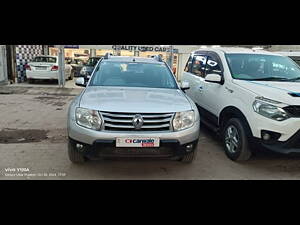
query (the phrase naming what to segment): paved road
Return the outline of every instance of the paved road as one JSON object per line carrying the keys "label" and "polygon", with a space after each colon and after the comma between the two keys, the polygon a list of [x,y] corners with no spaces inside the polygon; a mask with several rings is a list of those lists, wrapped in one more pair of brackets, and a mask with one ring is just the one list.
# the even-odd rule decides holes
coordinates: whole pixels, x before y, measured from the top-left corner
{"label": "paved road", "polygon": [[[0,137],[7,134],[9,140],[5,143],[0,143],[0,179],[124,179],[177,179],[181,180],[190,179],[300,179],[300,157],[289,157],[268,153],[260,153],[247,162],[241,163],[235,163],[226,158],[220,143],[213,133],[202,127],[199,144],[199,153],[196,160],[193,164],[186,165],[176,161],[158,160],[110,160],[92,161],[82,165],[74,165],[67,158],[66,118],[67,110],[70,101],[74,98],[73,94],[80,93],[80,89],[62,92],[53,89],[41,90],[31,89],[26,91],[19,89],[13,93],[0,94]],[[53,93],[50,96],[44,93]],[[10,141],[19,143],[6,143]]]}

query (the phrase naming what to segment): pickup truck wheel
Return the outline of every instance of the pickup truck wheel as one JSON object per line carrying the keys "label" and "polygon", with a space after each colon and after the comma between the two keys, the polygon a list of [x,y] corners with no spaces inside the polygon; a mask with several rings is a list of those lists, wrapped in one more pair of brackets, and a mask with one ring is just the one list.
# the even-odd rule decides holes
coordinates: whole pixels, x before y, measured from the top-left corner
{"label": "pickup truck wheel", "polygon": [[74,163],[78,164],[83,163],[87,160],[85,158],[81,153],[80,154],[76,148],[76,145],[73,141],[72,143],[69,139],[68,144],[68,155],[71,162]]}
{"label": "pickup truck wheel", "polygon": [[245,161],[250,159],[252,154],[251,150],[250,149],[249,142],[248,138],[246,134],[246,127],[241,120],[242,119],[235,118],[231,118],[226,124],[224,127],[223,132],[223,136],[222,134],[224,148],[226,153],[227,157],[234,161]]}

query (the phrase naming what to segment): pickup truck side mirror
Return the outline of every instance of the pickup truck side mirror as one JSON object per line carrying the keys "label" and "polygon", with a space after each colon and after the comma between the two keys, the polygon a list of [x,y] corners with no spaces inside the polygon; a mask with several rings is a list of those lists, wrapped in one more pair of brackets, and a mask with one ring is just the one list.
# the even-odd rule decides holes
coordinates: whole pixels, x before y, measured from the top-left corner
{"label": "pickup truck side mirror", "polygon": [[207,74],[205,78],[205,81],[211,83],[223,84],[224,83],[222,78],[221,75],[217,74]]}
{"label": "pickup truck side mirror", "polygon": [[183,81],[180,86],[182,88],[180,89],[184,91],[190,89],[190,85],[189,82]]}
{"label": "pickup truck side mirror", "polygon": [[78,77],[80,78],[77,78],[75,83],[77,86],[86,87],[86,83],[84,78],[82,77]]}

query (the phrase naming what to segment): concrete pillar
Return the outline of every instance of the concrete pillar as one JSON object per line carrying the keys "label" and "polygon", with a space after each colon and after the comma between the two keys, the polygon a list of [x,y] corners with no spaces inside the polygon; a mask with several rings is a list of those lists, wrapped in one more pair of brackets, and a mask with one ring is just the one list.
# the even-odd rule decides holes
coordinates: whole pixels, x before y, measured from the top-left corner
{"label": "concrete pillar", "polygon": [[96,55],[96,49],[90,49],[90,57],[95,57]]}
{"label": "concrete pillar", "polygon": [[8,80],[7,69],[6,50],[6,46],[4,45],[0,45],[0,84],[7,84]]}
{"label": "concrete pillar", "polygon": [[58,56],[59,72],[59,85],[60,87],[64,87],[65,85],[65,61],[64,46],[62,45],[59,46]]}
{"label": "concrete pillar", "polygon": [[177,72],[177,79],[180,83],[181,81],[182,74],[184,71],[184,69],[188,60],[190,54],[188,53],[179,53],[178,56],[178,66],[176,74]]}

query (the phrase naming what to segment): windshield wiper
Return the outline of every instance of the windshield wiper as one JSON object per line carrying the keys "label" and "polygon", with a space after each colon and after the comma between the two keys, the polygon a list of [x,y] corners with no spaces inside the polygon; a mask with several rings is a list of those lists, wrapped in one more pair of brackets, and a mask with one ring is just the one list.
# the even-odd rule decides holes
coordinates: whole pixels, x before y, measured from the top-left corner
{"label": "windshield wiper", "polygon": [[262,78],[253,79],[251,80],[258,81],[290,81],[290,79],[279,77],[266,77]]}
{"label": "windshield wiper", "polygon": [[288,81],[295,81],[300,80],[300,77],[298,77],[294,78],[288,79]]}

